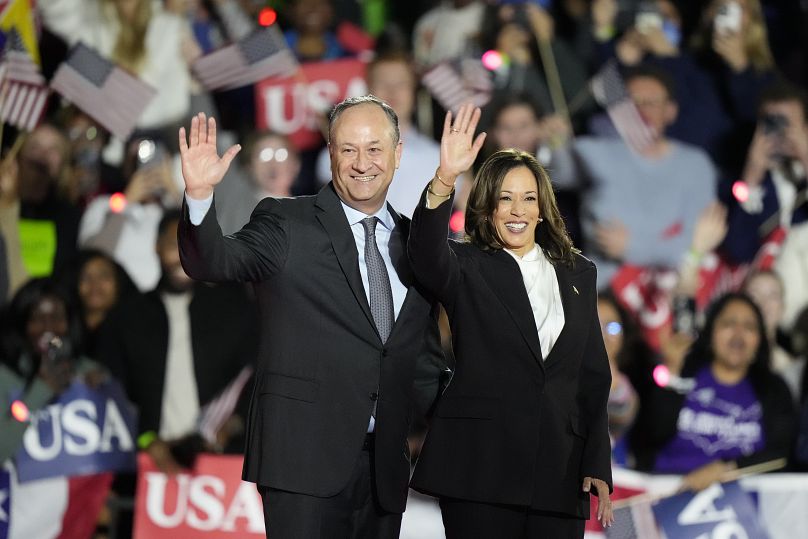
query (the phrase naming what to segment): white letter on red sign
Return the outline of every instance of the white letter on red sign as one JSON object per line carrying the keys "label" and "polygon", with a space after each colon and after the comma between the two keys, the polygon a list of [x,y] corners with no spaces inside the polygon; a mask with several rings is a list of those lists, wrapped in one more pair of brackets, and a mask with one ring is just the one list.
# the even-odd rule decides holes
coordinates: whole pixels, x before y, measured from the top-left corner
{"label": "white letter on red sign", "polygon": [[165,509],[166,486],[169,479],[167,475],[159,472],[146,472],[146,479],[147,483],[146,506],[148,518],[158,526],[164,528],[174,528],[180,525],[185,518],[188,508],[188,493],[190,476],[186,474],[178,474],[174,476],[178,484],[176,506],[173,515],[166,514]]}

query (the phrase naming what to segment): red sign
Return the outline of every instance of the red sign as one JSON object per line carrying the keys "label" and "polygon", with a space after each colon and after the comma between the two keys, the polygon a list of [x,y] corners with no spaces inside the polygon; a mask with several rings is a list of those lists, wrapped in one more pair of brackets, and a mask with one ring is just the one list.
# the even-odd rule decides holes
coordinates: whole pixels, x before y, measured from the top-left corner
{"label": "red sign", "polygon": [[158,471],[148,454],[142,453],[138,457],[138,478],[135,510],[134,539],[206,539],[212,537],[219,539],[252,539],[265,537],[265,530],[262,501],[255,485],[241,480],[242,456],[200,455],[193,471],[170,476]]}
{"label": "red sign", "polygon": [[321,131],[327,123],[325,119],[332,106],[348,97],[367,94],[367,86],[365,80],[365,63],[354,58],[324,62],[303,64],[295,77],[267,79],[256,84],[256,125],[258,129],[269,129],[289,136],[294,144],[301,150],[310,149],[322,145],[323,138]]}

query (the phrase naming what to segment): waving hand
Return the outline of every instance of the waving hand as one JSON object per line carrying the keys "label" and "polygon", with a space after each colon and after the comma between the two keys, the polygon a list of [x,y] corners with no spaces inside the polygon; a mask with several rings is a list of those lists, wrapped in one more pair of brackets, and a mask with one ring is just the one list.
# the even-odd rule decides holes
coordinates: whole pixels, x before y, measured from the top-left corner
{"label": "waving hand", "polygon": [[216,141],[216,123],[214,118],[206,119],[205,113],[200,113],[192,119],[190,130],[190,140],[186,140],[186,134],[184,126],[179,129],[179,145],[181,157],[183,178],[185,182],[186,192],[190,198],[200,200],[204,199],[211,195],[215,186],[221,181],[229,167],[232,160],[241,149],[240,145],[231,146],[220,158],[217,152]]}
{"label": "waving hand", "polygon": [[480,108],[467,103],[460,107],[453,122],[452,112],[447,112],[441,140],[439,176],[445,184],[453,183],[458,176],[470,168],[482,146],[486,136],[485,132],[473,137],[481,115]]}

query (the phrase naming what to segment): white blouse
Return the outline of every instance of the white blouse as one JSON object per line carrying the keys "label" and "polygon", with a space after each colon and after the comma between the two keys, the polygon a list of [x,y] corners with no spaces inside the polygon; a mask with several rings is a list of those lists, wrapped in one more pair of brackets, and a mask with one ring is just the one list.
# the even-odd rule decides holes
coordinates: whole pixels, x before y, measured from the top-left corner
{"label": "white blouse", "polygon": [[522,257],[509,250],[505,249],[516,261],[522,274],[524,283],[532,310],[539,337],[542,356],[545,361],[565,325],[565,319],[556,272],[552,264],[538,245],[534,245],[533,249]]}

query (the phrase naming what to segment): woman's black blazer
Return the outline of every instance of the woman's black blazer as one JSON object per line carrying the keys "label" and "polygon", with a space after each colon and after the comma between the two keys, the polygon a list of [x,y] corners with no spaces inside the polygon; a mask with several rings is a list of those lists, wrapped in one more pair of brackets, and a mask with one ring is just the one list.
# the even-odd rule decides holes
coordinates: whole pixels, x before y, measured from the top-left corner
{"label": "woman's black blazer", "polygon": [[413,217],[408,248],[416,278],[444,304],[450,321],[456,364],[454,376],[438,403],[410,486],[430,495],[490,503],[522,505],[588,519],[590,498],[581,491],[585,475],[601,479],[611,485],[610,446],[606,409],[611,377],[596,308],[595,266],[587,259],[576,254],[573,267],[555,264],[565,316],[565,326],[547,358],[542,358],[537,330],[519,266],[509,254],[501,250],[485,251],[471,244],[447,241],[447,226],[451,210],[451,200],[432,210],[425,208],[423,197]]}

